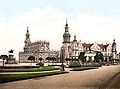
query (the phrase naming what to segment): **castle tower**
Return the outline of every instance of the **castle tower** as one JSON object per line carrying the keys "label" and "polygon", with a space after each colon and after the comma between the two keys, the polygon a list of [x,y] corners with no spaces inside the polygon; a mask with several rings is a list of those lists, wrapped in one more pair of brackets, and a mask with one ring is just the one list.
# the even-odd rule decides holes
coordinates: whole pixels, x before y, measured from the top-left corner
{"label": "castle tower", "polygon": [[76,35],[74,35],[74,38],[73,42],[77,42]]}
{"label": "castle tower", "polygon": [[113,40],[112,49],[112,58],[115,59],[116,59],[117,54],[116,45],[115,39]]}
{"label": "castle tower", "polygon": [[70,38],[71,36],[69,32],[69,28],[68,25],[67,20],[66,18],[65,31],[63,35],[63,45],[61,49],[61,55],[62,53],[61,59],[62,57],[65,61],[66,58],[69,58],[70,55],[69,54],[70,46],[69,48],[70,44]]}
{"label": "castle tower", "polygon": [[27,52],[28,47],[31,45],[30,36],[29,31],[27,26],[27,29],[26,38],[24,42],[25,44],[24,48],[24,52]]}
{"label": "castle tower", "polygon": [[27,26],[27,29],[26,38],[24,42],[25,44],[25,46],[29,46],[31,44],[29,31]]}
{"label": "castle tower", "polygon": [[63,44],[70,43],[70,38],[71,36],[69,32],[69,28],[68,25],[67,20],[66,18],[65,30],[64,34],[63,35]]}

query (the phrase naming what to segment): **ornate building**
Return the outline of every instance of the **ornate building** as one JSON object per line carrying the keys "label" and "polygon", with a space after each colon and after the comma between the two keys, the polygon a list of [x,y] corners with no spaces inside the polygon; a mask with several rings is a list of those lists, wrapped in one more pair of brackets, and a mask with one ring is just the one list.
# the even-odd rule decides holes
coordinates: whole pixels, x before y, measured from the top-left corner
{"label": "ornate building", "polygon": [[65,31],[63,35],[63,46],[61,48],[61,58],[65,59],[68,58],[78,58],[78,57],[80,54],[80,52],[85,52],[86,60],[92,60],[93,62],[94,58],[95,54],[96,56],[96,52],[101,52],[103,54],[104,58],[104,60],[108,61],[112,58],[113,59],[117,59],[117,55],[116,46],[115,40],[114,40],[112,45],[109,43],[101,44],[94,42],[96,43],[87,43],[79,41],[77,41],[76,36],[75,34],[73,41],[70,41],[70,38],[71,36],[69,32],[69,29],[68,24],[66,19],[65,30]]}
{"label": "ornate building", "polygon": [[114,61],[120,58],[119,57],[120,54],[117,54],[116,46],[115,39],[113,40],[112,49],[112,58]]}
{"label": "ornate building", "polygon": [[59,56],[59,51],[52,51],[54,50],[50,51],[50,43],[47,41],[40,41],[42,40],[35,42],[32,43],[30,39],[30,34],[29,33],[28,26],[27,29],[26,38],[24,42],[25,46],[24,47],[24,51],[23,52],[19,52],[19,61],[22,62],[30,62],[27,60],[30,56],[34,56],[35,58],[35,62],[38,62],[40,60],[38,59],[42,57],[43,58],[43,62],[47,61],[45,59],[48,57],[55,57],[57,60]]}

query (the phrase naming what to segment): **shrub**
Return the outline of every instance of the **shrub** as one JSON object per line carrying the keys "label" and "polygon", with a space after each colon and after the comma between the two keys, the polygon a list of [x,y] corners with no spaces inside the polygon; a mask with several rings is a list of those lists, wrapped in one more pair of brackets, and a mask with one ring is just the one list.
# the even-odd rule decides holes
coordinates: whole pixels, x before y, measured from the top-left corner
{"label": "shrub", "polygon": [[39,68],[39,66],[3,66],[5,67],[1,66],[0,65],[0,69],[4,69],[2,68],[7,69],[24,69],[35,68]]}
{"label": "shrub", "polygon": [[31,72],[44,71],[48,71],[59,70],[59,68],[49,67],[43,67],[45,66],[38,68],[23,69],[0,69],[0,72]]}
{"label": "shrub", "polygon": [[44,63],[40,62],[35,65],[44,66]]}
{"label": "shrub", "polygon": [[81,64],[78,62],[71,62],[69,65],[70,68],[77,67],[81,67]]}
{"label": "shrub", "polygon": [[97,63],[90,63],[92,64],[81,65],[81,67],[101,67],[101,64]]}
{"label": "shrub", "polygon": [[72,68],[74,69],[70,71],[81,71],[93,69],[97,69],[99,67],[78,67],[76,68]]}
{"label": "shrub", "polygon": [[99,63],[91,63],[83,65],[82,65],[78,62],[71,62],[69,66],[70,68],[79,67],[101,67],[101,64]]}

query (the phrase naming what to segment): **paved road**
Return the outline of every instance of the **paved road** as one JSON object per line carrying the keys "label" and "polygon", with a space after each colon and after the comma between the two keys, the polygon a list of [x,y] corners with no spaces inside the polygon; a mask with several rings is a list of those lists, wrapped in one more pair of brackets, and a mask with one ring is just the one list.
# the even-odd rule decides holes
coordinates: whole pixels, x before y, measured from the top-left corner
{"label": "paved road", "polygon": [[99,89],[111,89],[109,88],[114,89],[120,89],[120,72],[117,73],[104,83]]}
{"label": "paved road", "polygon": [[[111,88],[112,85],[116,86],[118,85],[113,85],[117,83],[114,82],[118,82],[118,78],[120,78],[120,75],[118,74],[120,71],[120,65],[115,65],[117,66],[109,66],[101,67],[100,69],[96,69],[83,71],[71,71],[70,73],[66,74],[57,75],[53,76],[50,76],[42,78],[37,78],[25,80],[13,82],[2,84],[0,84],[0,89],[98,89],[109,88],[107,89]],[[120,86],[116,87],[112,87],[112,89],[116,89],[120,88]],[[112,81],[114,80],[113,84],[112,84],[111,80]],[[106,83],[107,82],[109,83]]]}

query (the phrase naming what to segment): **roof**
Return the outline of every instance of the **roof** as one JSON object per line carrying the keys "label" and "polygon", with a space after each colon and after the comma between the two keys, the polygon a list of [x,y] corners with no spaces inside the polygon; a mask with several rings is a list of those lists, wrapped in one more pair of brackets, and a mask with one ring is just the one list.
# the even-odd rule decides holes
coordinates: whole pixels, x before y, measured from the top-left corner
{"label": "roof", "polygon": [[70,33],[68,32],[64,32],[63,36],[70,36]]}
{"label": "roof", "polygon": [[88,43],[90,44],[84,43],[82,43],[83,48],[89,48],[94,44],[92,44]]}
{"label": "roof", "polygon": [[110,45],[108,44],[103,45],[105,44],[98,44],[98,45],[100,48],[101,49],[106,51],[108,46]]}

